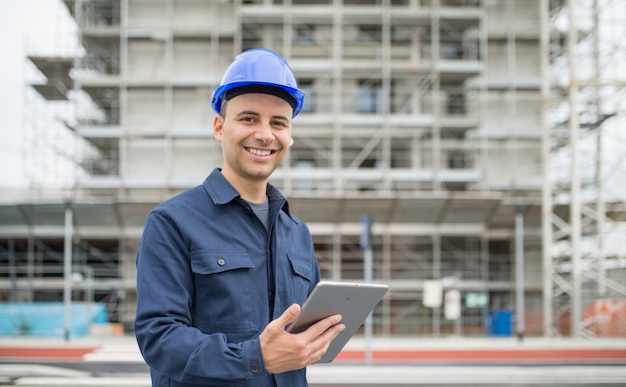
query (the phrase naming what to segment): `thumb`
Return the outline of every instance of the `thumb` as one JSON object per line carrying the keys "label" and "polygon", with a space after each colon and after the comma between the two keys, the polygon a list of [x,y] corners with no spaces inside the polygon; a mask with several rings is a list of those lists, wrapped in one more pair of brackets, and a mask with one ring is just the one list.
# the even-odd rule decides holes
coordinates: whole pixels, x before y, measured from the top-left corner
{"label": "thumb", "polygon": [[282,326],[286,326],[293,322],[301,312],[301,307],[297,304],[293,304],[288,308],[283,313],[278,319],[280,322]]}

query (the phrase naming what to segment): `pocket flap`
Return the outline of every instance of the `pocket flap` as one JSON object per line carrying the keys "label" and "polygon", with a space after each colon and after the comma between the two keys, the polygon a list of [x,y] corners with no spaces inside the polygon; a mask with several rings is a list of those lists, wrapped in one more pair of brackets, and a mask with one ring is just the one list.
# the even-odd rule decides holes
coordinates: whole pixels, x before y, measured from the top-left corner
{"label": "pocket flap", "polygon": [[312,277],[310,259],[307,257],[299,256],[291,254],[287,254],[290,263],[292,268],[292,271],[296,274],[310,281]]}
{"label": "pocket flap", "polygon": [[238,269],[250,269],[256,267],[246,251],[238,250],[199,250],[201,251],[196,251],[191,254],[191,265],[193,273],[204,274],[211,274]]}

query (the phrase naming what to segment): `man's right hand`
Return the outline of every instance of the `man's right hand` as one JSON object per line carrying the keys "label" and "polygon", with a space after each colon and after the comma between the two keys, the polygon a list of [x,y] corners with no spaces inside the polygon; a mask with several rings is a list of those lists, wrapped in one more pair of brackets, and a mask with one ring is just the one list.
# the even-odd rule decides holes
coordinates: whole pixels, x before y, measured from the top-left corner
{"label": "man's right hand", "polygon": [[266,369],[271,373],[279,373],[301,369],[319,360],[326,352],[331,342],[339,333],[345,329],[345,325],[341,322],[342,316],[338,314],[326,318],[314,324],[301,333],[293,334],[286,331],[285,327],[294,321],[301,311],[301,307],[294,303],[278,318],[269,323],[259,337],[262,354]]}

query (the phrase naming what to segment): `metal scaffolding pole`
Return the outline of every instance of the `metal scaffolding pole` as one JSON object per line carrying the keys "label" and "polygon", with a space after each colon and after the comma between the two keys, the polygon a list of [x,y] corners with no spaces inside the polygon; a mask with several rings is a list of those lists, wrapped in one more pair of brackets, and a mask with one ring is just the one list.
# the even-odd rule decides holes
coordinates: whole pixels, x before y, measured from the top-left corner
{"label": "metal scaffolding pole", "polygon": [[64,246],[64,290],[63,294],[64,304],[64,337],[66,341],[69,341],[71,333],[71,299],[72,289],[71,285],[72,277],[72,248],[73,226],[73,211],[71,203],[67,203],[65,210],[65,223]]}
{"label": "metal scaffolding pole", "polygon": [[578,156],[578,144],[580,128],[578,114],[578,87],[576,59],[576,47],[578,36],[576,28],[575,0],[568,0],[568,7],[569,24],[568,33],[568,49],[569,81],[569,121],[571,168],[570,195],[570,230],[571,252],[571,280],[572,288],[570,296],[571,314],[571,334],[574,338],[580,336],[582,313],[581,289],[582,285],[581,278],[581,208],[580,185],[580,176]]}
{"label": "metal scaffolding pole", "polygon": [[552,191],[549,162],[551,150],[551,129],[547,120],[548,102],[550,94],[550,75],[548,70],[550,50],[549,39],[549,0],[542,0],[541,4],[540,15],[541,20],[540,24],[542,29],[540,37],[541,41],[541,58],[542,78],[541,90],[542,100],[542,163],[543,167],[542,176],[542,226],[542,246],[543,278],[543,336],[549,336],[553,335],[553,285],[552,281],[553,271],[553,264],[551,252],[552,240]]}
{"label": "metal scaffolding pole", "polygon": [[[604,239],[606,204],[605,205],[604,190],[602,153],[603,129],[601,124],[597,127],[595,168],[596,197],[596,209],[597,213],[596,228],[598,263],[597,268],[598,294],[605,295],[607,291],[606,282],[601,280],[604,278],[606,269],[606,255]],[[593,5],[593,13],[595,38],[593,44],[594,70],[594,75],[595,81],[598,85],[595,90],[596,121],[602,120],[601,88],[600,83],[601,74],[600,67],[600,33],[599,29],[600,23],[600,12],[598,4],[598,0],[594,0]]]}
{"label": "metal scaffolding pole", "polygon": [[524,291],[525,287],[524,280],[524,208],[522,205],[518,205],[516,209],[515,222],[515,280],[516,286],[515,297],[516,301],[515,328],[516,326],[515,332],[518,339],[523,341],[525,329],[525,302]]}

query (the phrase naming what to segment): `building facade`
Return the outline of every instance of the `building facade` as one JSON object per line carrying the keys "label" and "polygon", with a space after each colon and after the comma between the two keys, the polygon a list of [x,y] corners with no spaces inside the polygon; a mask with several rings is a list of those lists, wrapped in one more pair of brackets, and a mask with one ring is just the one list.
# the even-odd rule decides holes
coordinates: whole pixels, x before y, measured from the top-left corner
{"label": "building facade", "polygon": [[[291,65],[307,95],[303,111],[294,121],[294,144],[284,165],[274,174],[272,181],[289,199],[293,212],[310,225],[324,279],[357,281],[369,277],[392,288],[373,313],[374,333],[388,335],[494,334],[485,318],[495,312],[522,311],[525,335],[543,335],[542,189],[544,180],[546,66],[542,57],[542,0],[509,1],[478,0],[64,0],[77,24],[81,54],[67,57],[34,56],[30,58],[48,81],[34,86],[44,100],[68,100],[75,109],[75,117],[66,123],[81,147],[74,187],[53,198],[46,194],[2,208],[6,224],[15,224],[1,235],[9,273],[0,280],[5,298],[23,301],[62,300],[64,239],[71,227],[74,299],[106,302],[111,320],[132,326],[135,309],[135,255],[145,217],[158,202],[202,182],[205,176],[221,163],[221,150],[212,136],[211,94],[234,55],[252,47],[265,47],[281,53]],[[434,282],[445,294],[460,295],[460,303],[444,296],[440,307],[424,307],[424,290]],[[361,242],[364,215],[371,220],[373,265],[369,274]],[[446,308],[459,308],[459,318],[451,319]]]}

